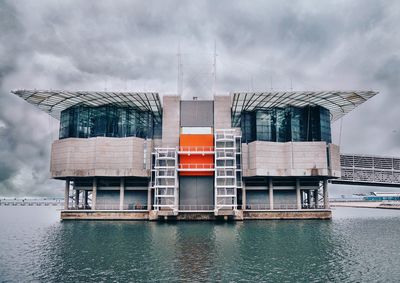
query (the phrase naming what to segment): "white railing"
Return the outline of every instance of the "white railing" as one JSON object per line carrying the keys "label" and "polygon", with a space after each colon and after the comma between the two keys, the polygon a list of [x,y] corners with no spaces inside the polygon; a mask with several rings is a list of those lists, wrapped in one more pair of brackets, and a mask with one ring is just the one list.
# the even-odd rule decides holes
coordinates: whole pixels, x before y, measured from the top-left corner
{"label": "white railing", "polygon": [[182,163],[178,165],[178,170],[181,171],[214,171],[214,164],[210,163],[211,164],[192,164],[188,163],[186,164]]}
{"label": "white railing", "polygon": [[[273,208],[272,210],[298,210],[297,205],[298,204],[290,203],[275,203],[273,204]],[[263,203],[261,204],[246,204],[245,210],[271,210],[269,203]],[[322,204],[317,205],[319,206],[313,205],[309,205],[311,206],[306,205],[302,205],[302,209],[324,209],[324,205]]]}
{"label": "white railing", "polygon": [[178,147],[178,152],[181,153],[214,153],[214,146],[182,146]]}
{"label": "white railing", "polygon": [[[97,202],[96,205],[96,209],[94,210],[120,210],[120,204],[116,202],[111,203],[109,202]],[[131,203],[133,204],[125,204],[122,206],[122,210],[136,210],[140,211],[141,210],[147,210],[149,206],[140,204],[135,204]],[[86,206],[86,207],[81,205],[75,206],[76,205],[71,205],[67,208],[70,210],[90,210],[91,208],[90,206]]]}

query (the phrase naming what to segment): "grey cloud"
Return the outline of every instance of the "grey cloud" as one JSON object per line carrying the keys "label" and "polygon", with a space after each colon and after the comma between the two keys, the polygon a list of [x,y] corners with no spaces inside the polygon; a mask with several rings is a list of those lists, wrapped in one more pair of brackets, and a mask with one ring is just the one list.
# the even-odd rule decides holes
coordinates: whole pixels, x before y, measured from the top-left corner
{"label": "grey cloud", "polygon": [[[78,89],[139,90],[157,91],[162,94],[176,92],[177,46],[181,45],[184,69],[185,98],[195,95],[204,98],[211,98],[211,65],[214,39],[217,43],[217,90],[222,93],[240,90],[269,90],[271,77],[274,89],[288,90],[292,79],[294,89],[375,89],[381,92],[378,96],[348,115],[343,122],[342,147],[344,152],[353,152],[400,155],[400,150],[397,103],[399,103],[400,39],[398,28],[400,24],[400,4],[396,1],[156,1],[0,1],[0,195],[62,195],[60,182],[48,180],[51,138],[56,138],[57,129],[48,127],[53,122],[46,115],[9,93],[10,89],[25,88]],[[334,139],[338,140],[337,124]]]}

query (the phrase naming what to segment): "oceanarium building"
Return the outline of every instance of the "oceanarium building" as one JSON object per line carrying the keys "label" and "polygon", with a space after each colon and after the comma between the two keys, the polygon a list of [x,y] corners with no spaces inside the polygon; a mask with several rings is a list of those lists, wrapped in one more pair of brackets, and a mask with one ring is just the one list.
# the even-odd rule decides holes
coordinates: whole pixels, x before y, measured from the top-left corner
{"label": "oceanarium building", "polygon": [[163,95],[162,103],[157,93],[17,90],[12,92],[60,121],[59,138],[52,144],[51,161],[51,178],[65,181],[65,206],[61,213],[61,219],[190,219],[288,219],[305,218],[330,219],[331,215],[328,200],[328,179],[340,178],[341,171],[339,147],[331,142],[331,124],[377,93],[372,91],[282,92],[238,93],[214,96],[213,100],[183,100],[178,95]]}

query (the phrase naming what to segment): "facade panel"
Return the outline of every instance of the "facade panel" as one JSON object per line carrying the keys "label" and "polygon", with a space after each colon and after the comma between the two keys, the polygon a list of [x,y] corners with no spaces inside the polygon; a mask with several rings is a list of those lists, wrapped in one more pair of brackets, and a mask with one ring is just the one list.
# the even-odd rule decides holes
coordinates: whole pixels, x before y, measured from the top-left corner
{"label": "facade panel", "polygon": [[202,101],[194,100],[192,101],[181,101],[180,106],[181,115],[180,118],[180,127],[214,127],[214,105],[213,101]]}

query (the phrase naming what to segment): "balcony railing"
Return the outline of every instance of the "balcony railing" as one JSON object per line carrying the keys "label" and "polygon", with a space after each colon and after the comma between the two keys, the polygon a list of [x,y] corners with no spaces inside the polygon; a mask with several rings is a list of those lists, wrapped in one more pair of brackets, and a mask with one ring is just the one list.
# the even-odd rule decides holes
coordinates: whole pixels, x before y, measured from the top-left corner
{"label": "balcony railing", "polygon": [[214,154],[214,146],[182,146],[178,147],[178,152],[181,154]]}
{"label": "balcony railing", "polygon": [[183,164],[182,163],[178,165],[178,171],[214,171],[214,164],[189,164],[191,163]]}

